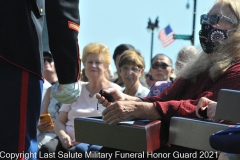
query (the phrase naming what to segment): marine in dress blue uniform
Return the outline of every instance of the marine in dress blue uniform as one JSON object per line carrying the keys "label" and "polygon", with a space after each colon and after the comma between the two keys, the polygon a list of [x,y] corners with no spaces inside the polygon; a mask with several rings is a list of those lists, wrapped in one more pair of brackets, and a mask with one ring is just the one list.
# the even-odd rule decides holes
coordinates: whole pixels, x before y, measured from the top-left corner
{"label": "marine in dress blue uniform", "polygon": [[44,0],[1,0],[0,3],[0,115],[1,119],[0,126],[0,144],[1,158],[8,159],[7,153],[24,153],[27,160],[27,153],[32,153],[31,159],[35,159],[34,153],[37,153],[37,124],[39,119],[41,102],[41,95],[43,79],[42,30],[44,19],[46,14],[50,49],[53,55],[60,84],[68,84],[76,82],[79,78],[80,68],[80,59],[78,43],[77,39],[78,35],[80,21],[79,17],[78,0],[46,0],[46,5]]}

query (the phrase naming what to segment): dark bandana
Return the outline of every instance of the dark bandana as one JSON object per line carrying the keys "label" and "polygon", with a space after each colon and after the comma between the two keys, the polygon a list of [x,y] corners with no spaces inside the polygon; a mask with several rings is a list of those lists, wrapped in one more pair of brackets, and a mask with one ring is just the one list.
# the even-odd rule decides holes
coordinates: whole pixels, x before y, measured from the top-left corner
{"label": "dark bandana", "polygon": [[213,53],[213,52],[215,48],[219,43],[219,41],[222,41],[228,38],[227,31],[228,30],[223,30],[214,28],[209,24],[202,24],[202,28],[199,32],[199,35],[200,43],[204,52],[208,54]]}

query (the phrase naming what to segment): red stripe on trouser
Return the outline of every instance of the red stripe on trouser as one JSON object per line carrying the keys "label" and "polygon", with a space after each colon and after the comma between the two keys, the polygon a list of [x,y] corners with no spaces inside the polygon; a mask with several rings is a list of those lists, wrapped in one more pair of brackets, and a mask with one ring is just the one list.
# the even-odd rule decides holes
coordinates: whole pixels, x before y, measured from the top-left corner
{"label": "red stripe on trouser", "polygon": [[[19,132],[18,149],[18,153],[23,153],[25,150],[25,145],[26,127],[27,108],[28,94],[28,85],[29,73],[27,71],[23,70],[22,73],[22,79],[20,101],[20,111],[19,128]],[[23,157],[19,158],[18,159],[18,160],[22,160],[25,158]]]}

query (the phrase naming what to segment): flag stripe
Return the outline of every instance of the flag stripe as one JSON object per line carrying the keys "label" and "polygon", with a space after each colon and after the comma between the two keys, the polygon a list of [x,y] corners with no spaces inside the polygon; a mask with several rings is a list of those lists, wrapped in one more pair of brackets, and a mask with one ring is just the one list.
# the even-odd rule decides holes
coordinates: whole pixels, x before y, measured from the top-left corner
{"label": "flag stripe", "polygon": [[158,37],[161,42],[163,47],[165,47],[169,45],[176,40],[173,38],[174,33],[171,28],[169,24],[168,26],[161,30],[159,33]]}
{"label": "flag stripe", "polygon": [[171,35],[164,37],[166,38],[162,41],[162,45],[165,46],[169,45],[170,44],[174,41],[176,40],[174,39],[173,38],[174,33],[171,33]]}
{"label": "flag stripe", "polygon": [[168,34],[170,35],[165,35],[165,33],[161,33],[163,34],[160,34],[160,40],[163,42],[168,40],[169,39],[173,38],[173,34],[175,33]]}
{"label": "flag stripe", "polygon": [[162,45],[165,46],[169,45],[170,44],[174,41],[173,37],[173,33],[172,36],[168,36],[163,39],[165,40],[162,40]]}
{"label": "flag stripe", "polygon": [[171,40],[170,39],[167,43],[161,44],[165,47],[169,45],[176,40],[172,39]]}

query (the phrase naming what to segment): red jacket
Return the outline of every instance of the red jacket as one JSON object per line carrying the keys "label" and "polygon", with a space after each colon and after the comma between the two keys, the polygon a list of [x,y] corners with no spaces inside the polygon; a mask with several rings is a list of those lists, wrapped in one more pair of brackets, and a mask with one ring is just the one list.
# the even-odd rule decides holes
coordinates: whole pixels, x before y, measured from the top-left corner
{"label": "red jacket", "polygon": [[238,62],[225,71],[218,79],[214,82],[210,79],[207,72],[203,73],[197,77],[196,83],[194,83],[189,80],[181,78],[175,81],[172,85],[159,95],[151,97],[147,97],[142,99],[144,101],[152,102],[157,109],[163,120],[169,124],[170,120],[172,116],[177,116],[184,117],[195,118],[196,116],[195,112],[197,103],[201,97],[206,97],[212,100],[217,101],[219,89],[229,89],[240,90],[240,62]]}

